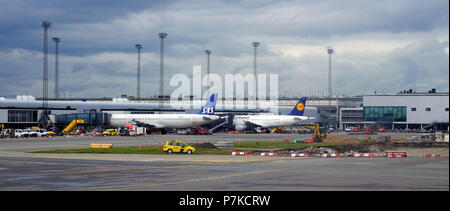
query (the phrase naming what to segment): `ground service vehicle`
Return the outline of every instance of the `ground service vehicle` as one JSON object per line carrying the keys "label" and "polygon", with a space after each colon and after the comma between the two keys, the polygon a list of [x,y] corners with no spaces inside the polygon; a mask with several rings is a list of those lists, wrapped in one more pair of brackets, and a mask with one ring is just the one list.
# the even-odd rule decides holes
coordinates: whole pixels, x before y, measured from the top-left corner
{"label": "ground service vehicle", "polygon": [[195,148],[186,144],[185,142],[181,141],[167,141],[165,145],[163,147],[163,151],[164,151],[170,154],[176,152],[178,152],[190,154],[194,153],[196,150]]}
{"label": "ground service vehicle", "polygon": [[103,135],[108,136],[112,136],[119,135],[119,133],[117,129],[108,129],[104,131],[103,134]]}
{"label": "ground service vehicle", "polygon": [[311,125],[305,126],[303,127],[308,128],[313,130],[313,132],[312,134],[314,142],[322,142],[326,139],[327,135],[326,132],[325,134],[322,127],[321,129],[318,123],[312,123]]}
{"label": "ground service vehicle", "polygon": [[49,137],[49,132],[47,130],[43,129],[33,129],[32,131],[31,129],[30,137]]}
{"label": "ground service vehicle", "polygon": [[30,137],[30,132],[26,130],[22,129],[16,129],[14,133],[14,135],[16,138],[25,137]]}

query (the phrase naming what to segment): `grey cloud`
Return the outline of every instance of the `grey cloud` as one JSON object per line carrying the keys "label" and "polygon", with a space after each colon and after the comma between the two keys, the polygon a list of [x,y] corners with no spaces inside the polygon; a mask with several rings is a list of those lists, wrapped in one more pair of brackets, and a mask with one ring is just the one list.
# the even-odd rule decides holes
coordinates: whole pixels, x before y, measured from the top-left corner
{"label": "grey cloud", "polygon": [[[104,96],[116,96],[124,90],[134,94],[136,64],[134,43],[143,43],[143,89],[148,93],[156,93],[159,74],[159,45],[158,32],[167,32],[170,36],[166,40],[166,76],[181,73],[192,74],[192,65],[205,65],[204,49],[212,49],[211,63],[213,72],[220,74],[252,72],[252,41],[258,41],[262,43],[258,50],[258,68],[261,73],[280,73],[280,88],[284,90],[324,90],[326,85],[327,58],[325,53],[311,53],[298,57],[273,52],[271,44],[325,46],[330,44],[357,39],[364,40],[395,40],[405,36],[409,43],[393,51],[358,53],[345,51],[334,56],[334,81],[336,93],[355,94],[378,89],[394,91],[412,86],[422,89],[435,85],[442,89],[448,88],[448,80],[438,75],[448,76],[448,54],[442,50],[448,46],[448,41],[440,42],[435,40],[436,31],[448,35],[448,0],[421,1],[417,0],[377,1],[280,1],[276,0],[212,1],[68,1],[0,1],[5,7],[0,8],[0,54],[5,58],[0,58],[0,89],[11,93],[19,89],[5,79],[20,79],[21,83],[32,84],[39,96],[39,81],[42,68],[42,33],[40,21],[48,17],[54,24],[50,30],[50,36],[61,36],[61,71],[67,76],[63,80],[66,87],[73,95]],[[19,73],[32,78],[20,78]],[[24,49],[15,53],[10,49]],[[385,74],[392,74],[387,79]]]}

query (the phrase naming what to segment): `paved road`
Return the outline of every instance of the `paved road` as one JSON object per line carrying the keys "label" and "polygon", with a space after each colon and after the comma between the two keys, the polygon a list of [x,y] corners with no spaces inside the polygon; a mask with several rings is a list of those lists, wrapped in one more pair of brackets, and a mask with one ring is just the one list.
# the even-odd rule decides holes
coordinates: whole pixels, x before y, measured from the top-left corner
{"label": "paved road", "polygon": [[[111,143],[120,146],[124,145],[155,144],[162,143],[168,139],[180,139],[191,142],[243,141],[268,140],[281,140],[292,135],[288,134],[234,135],[219,134],[211,136],[157,136],[132,138],[116,137],[69,137],[20,139],[10,140],[6,139],[0,140],[0,190],[169,190],[173,191],[184,190],[264,191],[283,190],[416,190],[449,190],[449,158],[433,159],[414,158],[398,159],[376,158],[369,159],[361,158],[339,158],[335,159],[315,158],[264,157],[250,156],[246,157],[199,155],[138,155],[48,154],[26,153],[35,150],[69,148],[84,148],[90,143]],[[306,137],[309,135],[295,135],[294,137]]]}
{"label": "paved road", "polygon": [[113,144],[116,146],[121,146],[154,145],[161,145],[170,140],[182,140],[191,143],[205,143],[203,142],[216,143],[219,141],[239,142],[250,141],[279,141],[284,140],[287,138],[310,138],[312,135],[304,134],[238,134],[232,135],[231,134],[221,134],[217,134],[204,136],[184,135],[162,135],[146,136],[132,137],[110,136],[106,137],[100,136],[55,137],[45,138],[31,138],[9,139],[0,139],[0,151],[29,152],[34,151],[56,149],[63,149],[84,148],[88,147],[90,143],[102,143]]}
{"label": "paved road", "polygon": [[320,190],[361,190],[365,191],[398,190],[417,191],[415,190],[449,191],[449,182],[448,159],[327,159],[314,158],[231,162],[152,161],[147,162],[84,160],[33,158],[0,158],[0,190],[100,190],[107,191],[150,190],[189,191],[193,190],[234,191],[276,191],[280,190],[297,191]]}

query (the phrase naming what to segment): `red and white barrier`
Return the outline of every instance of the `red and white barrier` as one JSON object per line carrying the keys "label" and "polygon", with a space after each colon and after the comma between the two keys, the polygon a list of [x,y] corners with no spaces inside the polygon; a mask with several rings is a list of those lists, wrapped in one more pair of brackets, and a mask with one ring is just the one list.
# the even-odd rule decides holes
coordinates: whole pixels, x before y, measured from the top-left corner
{"label": "red and white barrier", "polygon": [[439,154],[424,154],[423,157],[426,158],[439,158],[442,156]]}
{"label": "red and white barrier", "polygon": [[370,153],[357,153],[352,156],[356,157],[375,157],[375,155]]}
{"label": "red and white barrier", "polygon": [[231,156],[232,155],[242,155],[246,156],[250,154],[247,152],[232,152]]}
{"label": "red and white barrier", "polygon": [[292,156],[290,157],[311,157],[311,155],[310,154],[298,153],[294,153],[290,155]]}
{"label": "red and white barrier", "polygon": [[325,158],[328,157],[343,157],[343,155],[341,154],[324,154],[321,156]]}
{"label": "red and white barrier", "polygon": [[386,157],[391,158],[403,158],[407,157],[407,153],[405,152],[386,152]]}
{"label": "red and white barrier", "polygon": [[259,155],[263,156],[280,156],[280,154],[276,153],[274,153],[264,152]]}

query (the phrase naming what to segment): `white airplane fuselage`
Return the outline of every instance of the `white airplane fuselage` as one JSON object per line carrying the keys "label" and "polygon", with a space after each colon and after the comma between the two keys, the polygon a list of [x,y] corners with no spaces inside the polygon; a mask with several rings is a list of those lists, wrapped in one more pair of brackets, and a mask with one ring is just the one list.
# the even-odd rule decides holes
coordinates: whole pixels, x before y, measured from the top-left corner
{"label": "white airplane fuselage", "polygon": [[113,114],[111,117],[111,125],[115,127],[125,127],[126,125],[140,123],[148,125],[155,128],[174,128],[178,129],[185,128],[191,128],[191,127],[204,125],[220,119],[220,117],[215,115],[189,114]]}
{"label": "white airplane fuselage", "polygon": [[235,125],[245,125],[247,121],[248,122],[259,126],[263,128],[270,128],[288,126],[292,126],[301,122],[310,119],[306,116],[302,116],[280,115],[238,115],[240,116],[235,116],[233,121]]}

